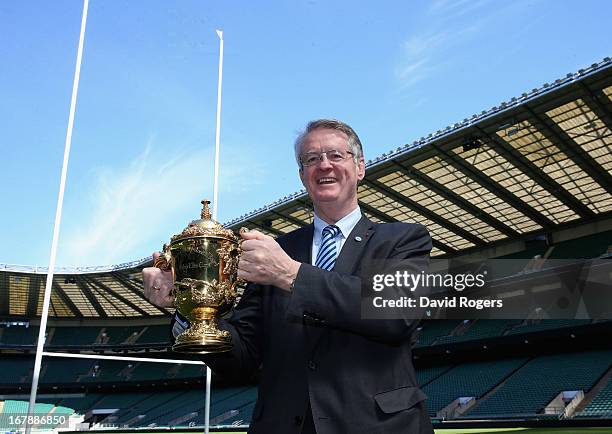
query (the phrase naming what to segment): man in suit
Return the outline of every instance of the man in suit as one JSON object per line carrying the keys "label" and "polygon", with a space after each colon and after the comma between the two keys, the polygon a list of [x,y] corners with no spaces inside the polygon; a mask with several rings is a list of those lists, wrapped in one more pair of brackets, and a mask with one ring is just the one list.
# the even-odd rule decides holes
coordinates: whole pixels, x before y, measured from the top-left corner
{"label": "man in suit", "polygon": [[[233,347],[232,353],[207,356],[206,362],[215,370],[231,376],[247,375],[261,368],[259,394],[249,433],[351,434],[366,433],[432,433],[432,427],[424,404],[425,396],[418,386],[412,364],[410,338],[419,321],[406,319],[363,319],[361,314],[362,294],[362,279],[368,267],[387,261],[406,265],[413,273],[426,268],[432,242],[425,228],[419,225],[399,223],[375,224],[362,215],[357,201],[357,185],[366,173],[361,141],[350,126],[339,121],[324,119],[310,122],[294,144],[300,178],[313,202],[315,214],[314,223],[275,239],[256,231],[244,233],[238,276],[250,282],[241,301],[229,319],[220,323],[220,327],[231,331]],[[145,291],[149,299],[159,305],[168,305],[170,283],[160,270],[144,269]]]}

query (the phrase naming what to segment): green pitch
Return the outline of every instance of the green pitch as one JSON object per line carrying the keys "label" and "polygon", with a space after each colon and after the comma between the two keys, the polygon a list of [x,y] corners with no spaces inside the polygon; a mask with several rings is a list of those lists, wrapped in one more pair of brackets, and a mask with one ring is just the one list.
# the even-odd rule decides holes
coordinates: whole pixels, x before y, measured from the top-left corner
{"label": "green pitch", "polygon": [[[612,434],[612,427],[608,428],[498,428],[476,429],[439,429],[435,430],[435,434],[486,434],[490,433],[503,434]],[[246,434],[246,432],[227,432],[223,434]],[[172,433],[175,434],[182,434],[180,433]]]}
{"label": "green pitch", "polygon": [[580,427],[578,428],[500,428],[478,429],[441,429],[435,430],[435,434],[483,434],[487,433],[506,434],[612,434],[612,427],[608,428],[584,428]]}

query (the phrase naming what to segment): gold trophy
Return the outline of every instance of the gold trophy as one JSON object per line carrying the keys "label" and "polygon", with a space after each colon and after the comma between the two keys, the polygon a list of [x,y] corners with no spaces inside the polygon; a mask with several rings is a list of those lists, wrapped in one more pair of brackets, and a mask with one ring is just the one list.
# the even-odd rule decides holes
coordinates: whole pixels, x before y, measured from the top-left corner
{"label": "gold trophy", "polygon": [[218,329],[218,317],[231,309],[236,298],[236,288],[239,283],[237,276],[239,255],[241,251],[238,238],[231,229],[226,229],[219,223],[212,219],[209,207],[211,201],[203,200],[201,218],[192,222],[179,234],[173,236],[169,245],[164,245],[162,254],[156,260],[154,266],[166,271],[171,271],[174,283],[173,292],[175,308],[190,321],[190,327],[177,336],[172,350],[179,352],[203,354],[229,351],[232,347],[230,332]]}

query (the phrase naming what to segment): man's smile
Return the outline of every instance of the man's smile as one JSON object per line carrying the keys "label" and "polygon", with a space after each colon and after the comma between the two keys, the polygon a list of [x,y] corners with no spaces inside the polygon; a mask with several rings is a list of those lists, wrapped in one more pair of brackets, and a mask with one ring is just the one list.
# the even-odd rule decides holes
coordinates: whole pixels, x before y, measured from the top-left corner
{"label": "man's smile", "polygon": [[321,185],[324,184],[331,184],[336,183],[336,178],[330,177],[324,177],[317,180],[317,184]]}

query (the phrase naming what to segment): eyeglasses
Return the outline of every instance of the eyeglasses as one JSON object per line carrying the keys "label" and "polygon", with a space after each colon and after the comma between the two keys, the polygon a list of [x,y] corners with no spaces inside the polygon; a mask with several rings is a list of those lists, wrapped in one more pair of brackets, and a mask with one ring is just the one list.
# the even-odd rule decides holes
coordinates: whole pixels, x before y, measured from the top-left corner
{"label": "eyeglasses", "polygon": [[354,155],[351,151],[337,150],[327,150],[329,151],[317,152],[308,152],[300,155],[299,158],[301,165],[306,167],[315,165],[319,163],[323,159],[323,155],[325,155],[328,161],[332,163],[339,163],[353,155]]}

